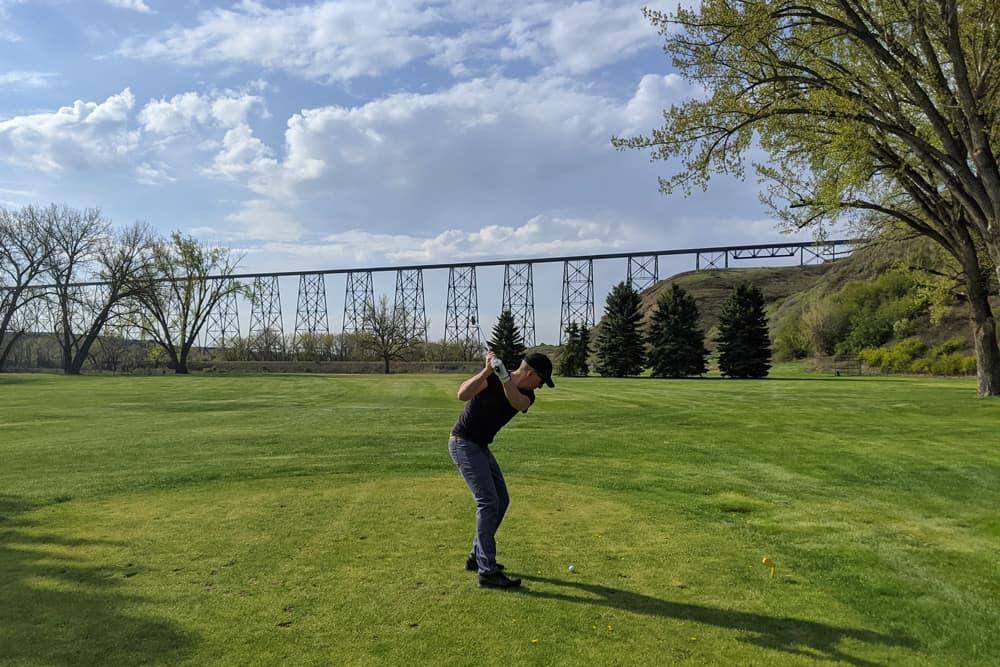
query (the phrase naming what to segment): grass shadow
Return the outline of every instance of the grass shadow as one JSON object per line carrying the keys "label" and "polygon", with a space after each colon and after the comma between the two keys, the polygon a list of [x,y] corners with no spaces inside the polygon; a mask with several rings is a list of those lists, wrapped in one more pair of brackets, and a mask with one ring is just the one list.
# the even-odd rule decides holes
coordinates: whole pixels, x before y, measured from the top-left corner
{"label": "grass shadow", "polygon": [[864,643],[914,649],[918,647],[917,642],[905,636],[884,634],[862,629],[839,627],[802,619],[769,617],[765,615],[662,600],[630,591],[593,584],[527,575],[520,575],[524,580],[559,587],[567,591],[543,591],[526,588],[518,589],[522,594],[533,597],[615,608],[631,612],[691,621],[713,626],[752,633],[753,637],[741,640],[768,649],[810,658],[841,662],[859,667],[874,667],[879,664],[847,654],[837,647],[843,639],[850,639]]}
{"label": "grass shadow", "polygon": [[13,664],[88,665],[175,663],[191,651],[196,639],[171,622],[138,614],[136,608],[149,606],[149,600],[128,592],[128,580],[141,573],[141,568],[131,563],[96,565],[79,550],[102,546],[115,547],[123,543],[67,537],[42,531],[43,525],[19,515],[31,509],[31,504],[15,497],[0,496],[0,601],[0,656]]}

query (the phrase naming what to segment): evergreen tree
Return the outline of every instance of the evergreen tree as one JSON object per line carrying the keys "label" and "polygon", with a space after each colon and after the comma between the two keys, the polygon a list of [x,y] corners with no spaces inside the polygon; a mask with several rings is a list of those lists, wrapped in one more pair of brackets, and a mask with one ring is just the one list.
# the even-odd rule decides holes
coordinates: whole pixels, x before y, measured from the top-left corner
{"label": "evergreen tree", "polygon": [[759,378],[767,376],[770,367],[771,353],[770,342],[764,308],[764,296],[757,287],[749,284],[738,285],[724,306],[720,318],[718,343],[719,351],[719,369],[724,376],[735,378]]}
{"label": "evergreen tree", "polygon": [[639,295],[630,284],[623,282],[615,286],[607,298],[603,321],[598,331],[596,343],[596,370],[603,376],[621,377],[640,374],[644,365],[644,345],[639,327],[641,319],[641,301]]}
{"label": "evergreen tree", "polygon": [[586,376],[589,372],[588,360],[589,350],[589,329],[579,326],[576,322],[572,322],[566,329],[567,338],[562,349],[559,365],[559,374],[565,376]]}
{"label": "evergreen tree", "polygon": [[513,371],[519,366],[526,352],[521,332],[516,326],[513,315],[509,310],[505,310],[500,315],[497,322],[492,331],[492,339],[487,342],[488,349],[492,351],[501,359],[508,370]]}
{"label": "evergreen tree", "polygon": [[681,377],[704,374],[707,368],[706,359],[708,352],[704,344],[704,335],[698,324],[698,309],[694,299],[682,288],[675,284],[660,297],[650,322],[647,340],[649,347],[649,364],[652,368],[652,375],[658,377]]}

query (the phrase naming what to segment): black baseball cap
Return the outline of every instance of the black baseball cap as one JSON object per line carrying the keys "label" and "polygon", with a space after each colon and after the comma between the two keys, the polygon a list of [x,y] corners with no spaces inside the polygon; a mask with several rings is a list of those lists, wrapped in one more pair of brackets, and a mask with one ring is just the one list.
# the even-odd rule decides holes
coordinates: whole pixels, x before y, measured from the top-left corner
{"label": "black baseball cap", "polygon": [[540,376],[548,387],[554,388],[554,384],[552,380],[552,373],[553,369],[551,361],[544,353],[533,352],[526,355],[524,359],[527,364]]}

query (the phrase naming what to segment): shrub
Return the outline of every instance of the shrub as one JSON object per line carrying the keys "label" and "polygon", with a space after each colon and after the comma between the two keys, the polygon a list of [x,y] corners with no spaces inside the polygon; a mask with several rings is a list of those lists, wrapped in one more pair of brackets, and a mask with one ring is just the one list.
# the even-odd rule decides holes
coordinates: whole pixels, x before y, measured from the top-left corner
{"label": "shrub", "polygon": [[960,370],[963,375],[974,375],[977,371],[977,361],[975,355],[965,355],[962,360]]}
{"label": "shrub", "polygon": [[861,350],[858,354],[859,360],[866,366],[883,372],[887,371],[889,355],[886,349],[880,347],[876,348],[868,348]]}
{"label": "shrub", "polygon": [[849,318],[842,308],[831,299],[824,299],[814,303],[803,313],[801,322],[804,334],[808,340],[813,352],[817,354],[833,354],[839,341],[849,332]]}
{"label": "shrub", "polygon": [[811,353],[811,345],[802,320],[797,318],[787,318],[774,330],[774,339],[772,345],[773,354],[776,361],[786,361],[805,358]]}
{"label": "shrub", "polygon": [[922,356],[928,347],[918,338],[909,338],[890,347],[888,363],[890,372],[905,372],[909,371],[913,361]]}
{"label": "shrub", "polygon": [[903,271],[889,271],[869,281],[851,283],[835,296],[834,302],[844,312],[848,313],[849,323],[848,332],[836,345],[836,351],[844,353],[856,352],[862,349],[881,346],[892,338],[909,334],[915,330],[918,318],[926,314],[926,303],[917,294],[913,278]]}

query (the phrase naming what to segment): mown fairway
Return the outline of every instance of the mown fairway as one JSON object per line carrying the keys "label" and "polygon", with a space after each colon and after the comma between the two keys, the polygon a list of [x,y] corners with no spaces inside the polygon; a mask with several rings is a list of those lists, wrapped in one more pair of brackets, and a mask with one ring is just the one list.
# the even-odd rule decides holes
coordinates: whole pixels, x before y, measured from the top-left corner
{"label": "mown fairway", "polygon": [[[511,488],[512,506],[498,537],[501,561],[526,582],[523,592],[482,591],[462,568],[472,535],[474,504],[447,454],[446,437],[462,405],[454,398],[460,376],[76,377],[0,374],[0,663],[7,665],[270,664],[643,665],[708,664],[993,665],[1000,646],[1000,400],[977,400],[973,380],[811,377],[787,368],[768,381],[562,379],[503,431],[494,448]],[[766,555],[778,565],[773,579],[760,560]]]}

